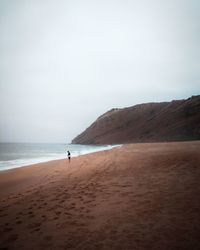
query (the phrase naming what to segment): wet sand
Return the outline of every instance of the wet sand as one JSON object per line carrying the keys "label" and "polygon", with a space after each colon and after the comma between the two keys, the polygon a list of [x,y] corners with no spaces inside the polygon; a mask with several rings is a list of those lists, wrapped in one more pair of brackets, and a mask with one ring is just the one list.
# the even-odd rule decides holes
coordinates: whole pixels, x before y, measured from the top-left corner
{"label": "wet sand", "polygon": [[131,144],[110,150],[73,158],[70,164],[65,160],[53,161],[7,171],[0,173],[0,249],[83,249],[87,250],[102,249],[140,249],[170,250],[177,249],[200,249],[200,222],[200,141],[192,142]]}

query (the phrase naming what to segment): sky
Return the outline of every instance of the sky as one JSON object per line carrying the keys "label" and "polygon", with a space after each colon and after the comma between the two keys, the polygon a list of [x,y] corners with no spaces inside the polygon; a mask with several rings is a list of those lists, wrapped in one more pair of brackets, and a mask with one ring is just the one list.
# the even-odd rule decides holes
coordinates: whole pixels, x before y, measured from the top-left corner
{"label": "sky", "polygon": [[69,142],[84,130],[101,115],[112,108],[121,108],[135,105],[140,103],[168,101],[176,99],[184,99],[200,93],[200,0],[194,0],[62,0],[0,0],[0,142]]}

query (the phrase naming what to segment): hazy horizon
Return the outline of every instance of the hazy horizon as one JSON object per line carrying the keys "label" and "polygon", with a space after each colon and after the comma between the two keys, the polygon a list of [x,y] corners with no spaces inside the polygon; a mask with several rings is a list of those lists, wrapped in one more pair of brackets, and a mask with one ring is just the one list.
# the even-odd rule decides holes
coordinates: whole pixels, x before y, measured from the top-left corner
{"label": "hazy horizon", "polygon": [[[34,144],[70,144],[71,142],[72,141],[66,142],[68,141],[0,141],[0,143],[6,144],[7,143],[17,143],[24,144],[28,143],[29,145],[29,143]],[[81,131],[76,135],[74,137],[78,136],[81,133],[94,122],[99,116],[103,115],[103,113],[99,115],[98,116],[98,117],[94,118],[94,120],[89,123],[87,127],[83,128],[82,131]],[[166,100],[166,102],[169,102],[175,100],[174,98],[173,100]],[[123,108],[125,108],[130,107],[132,106],[128,106],[124,107],[120,107]],[[185,99],[188,99],[189,98],[193,96],[191,96],[187,98],[183,98]],[[145,104],[145,102],[141,103],[137,103],[140,104]],[[177,100],[182,100],[180,99],[176,99]],[[117,108],[119,107],[115,107],[113,108]],[[108,109],[106,112],[109,111]],[[192,95],[194,96],[196,95]],[[165,102],[164,100],[163,102]],[[136,103],[135,105],[137,105]]]}
{"label": "hazy horizon", "polygon": [[171,1],[157,0],[113,1],[115,0],[100,1],[60,0],[56,1],[36,0],[1,0],[0,5],[0,124],[0,142],[21,142],[68,143],[90,125],[99,116],[111,109],[127,107],[142,103],[169,101],[179,99],[185,99],[200,93],[200,19],[199,15],[200,7],[200,2],[196,0],[177,0]]}

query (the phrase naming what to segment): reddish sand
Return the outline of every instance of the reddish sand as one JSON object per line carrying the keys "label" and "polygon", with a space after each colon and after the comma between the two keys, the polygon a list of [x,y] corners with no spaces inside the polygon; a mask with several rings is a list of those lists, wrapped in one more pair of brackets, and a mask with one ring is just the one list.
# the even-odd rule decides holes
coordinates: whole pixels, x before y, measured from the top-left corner
{"label": "reddish sand", "polygon": [[199,238],[200,228],[200,142],[140,144],[125,145],[115,149],[74,158],[70,164],[64,160],[54,161],[4,172],[0,174],[1,201],[0,206],[0,249],[87,249],[117,249],[121,250],[128,249],[153,249],[157,250],[190,249],[200,249],[200,242]]}

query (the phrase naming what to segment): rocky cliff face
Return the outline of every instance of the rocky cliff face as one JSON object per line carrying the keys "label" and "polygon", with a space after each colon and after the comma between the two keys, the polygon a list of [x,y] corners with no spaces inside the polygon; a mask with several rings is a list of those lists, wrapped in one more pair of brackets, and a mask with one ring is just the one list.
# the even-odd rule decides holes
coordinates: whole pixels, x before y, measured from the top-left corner
{"label": "rocky cliff face", "polygon": [[186,100],[179,100],[170,102],[141,104],[131,107],[120,109],[112,109],[101,116],[88,128],[82,133],[72,140],[72,143],[81,144],[119,144],[135,142],[152,142],[169,141],[192,140],[196,140],[200,139],[200,96],[194,96]]}

